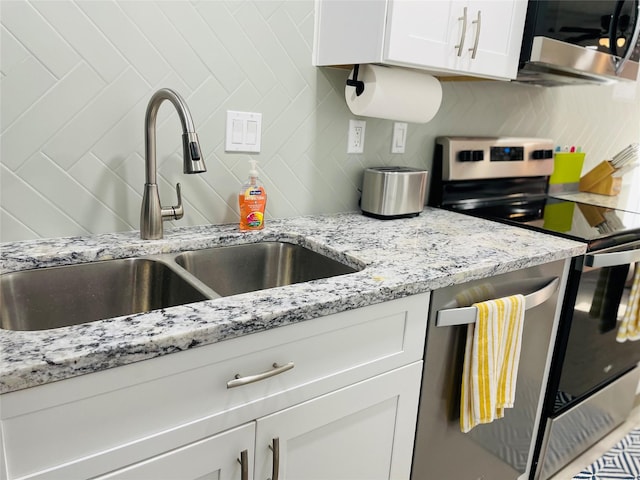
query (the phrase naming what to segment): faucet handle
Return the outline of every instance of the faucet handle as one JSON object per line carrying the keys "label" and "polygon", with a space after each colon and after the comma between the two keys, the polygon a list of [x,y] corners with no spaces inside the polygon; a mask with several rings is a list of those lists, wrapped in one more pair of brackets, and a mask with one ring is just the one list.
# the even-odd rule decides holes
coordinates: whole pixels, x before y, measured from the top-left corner
{"label": "faucet handle", "polygon": [[163,220],[178,220],[182,218],[184,214],[184,209],[182,204],[181,189],[180,183],[176,183],[176,189],[178,204],[174,206],[161,208]]}

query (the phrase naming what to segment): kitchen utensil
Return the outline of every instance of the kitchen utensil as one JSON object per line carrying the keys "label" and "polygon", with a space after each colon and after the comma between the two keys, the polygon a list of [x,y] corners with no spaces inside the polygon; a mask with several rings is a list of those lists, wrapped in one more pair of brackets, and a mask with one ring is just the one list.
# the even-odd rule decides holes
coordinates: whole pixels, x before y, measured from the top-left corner
{"label": "kitchen utensil", "polygon": [[637,161],[640,153],[640,145],[637,143],[635,143],[630,145],[615,155],[612,159],[612,165],[616,168],[621,168],[629,164]]}

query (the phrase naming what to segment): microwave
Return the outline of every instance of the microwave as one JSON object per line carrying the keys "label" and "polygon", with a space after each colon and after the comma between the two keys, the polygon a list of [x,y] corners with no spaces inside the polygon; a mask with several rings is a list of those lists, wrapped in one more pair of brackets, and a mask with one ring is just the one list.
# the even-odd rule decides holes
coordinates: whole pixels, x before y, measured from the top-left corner
{"label": "microwave", "polygon": [[517,82],[549,86],[592,83],[611,83],[619,81],[637,81],[640,58],[640,4],[638,0],[589,0],[585,1],[567,0],[530,0],[528,4],[519,64]]}

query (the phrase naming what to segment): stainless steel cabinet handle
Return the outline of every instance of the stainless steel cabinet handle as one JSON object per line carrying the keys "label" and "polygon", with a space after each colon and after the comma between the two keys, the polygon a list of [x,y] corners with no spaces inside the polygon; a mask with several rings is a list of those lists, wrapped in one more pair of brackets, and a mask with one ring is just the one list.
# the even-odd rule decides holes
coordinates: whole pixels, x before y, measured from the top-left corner
{"label": "stainless steel cabinet handle", "polygon": [[270,480],[278,480],[279,476],[279,459],[280,461],[279,454],[279,438],[277,437],[272,439],[272,444],[268,446],[272,450],[273,454],[272,472],[272,476]]}
{"label": "stainless steel cabinet handle", "polygon": [[248,452],[247,450],[243,450],[240,455],[240,458],[236,460],[240,463],[241,467],[241,480],[247,480],[249,479],[248,468]]}
{"label": "stainless steel cabinet handle", "polygon": [[236,374],[234,379],[227,382],[227,388],[232,388],[248,384],[269,378],[287,371],[295,367],[294,362],[290,362],[283,365],[279,365],[275,362],[272,366],[272,369],[258,374],[243,376]]}
{"label": "stainless steel cabinet handle", "polygon": [[[469,324],[474,323],[477,315],[477,307],[467,307],[447,309],[438,311],[436,319],[436,326],[442,327]],[[525,296],[525,310],[535,307],[545,302],[554,294],[558,287],[559,283],[559,277],[554,277],[549,283],[537,291]]]}
{"label": "stainless steel cabinet handle", "polygon": [[467,17],[467,7],[464,7],[463,12],[463,16],[457,19],[462,21],[462,30],[459,43],[455,47],[457,50],[457,55],[458,57],[462,56],[463,46],[464,48],[464,43],[466,35]]}
{"label": "stainless steel cabinet handle", "polygon": [[640,261],[640,249],[634,249],[632,250],[628,250],[617,252],[608,253],[590,254],[585,256],[584,264],[589,267],[601,268],[606,267],[623,265]]}
{"label": "stainless steel cabinet handle", "polygon": [[479,41],[481,26],[481,12],[482,11],[478,10],[477,15],[477,19],[473,21],[472,20],[472,24],[476,24],[476,31],[474,45],[472,49],[469,49],[470,52],[472,52],[471,58],[475,60],[476,57]]}

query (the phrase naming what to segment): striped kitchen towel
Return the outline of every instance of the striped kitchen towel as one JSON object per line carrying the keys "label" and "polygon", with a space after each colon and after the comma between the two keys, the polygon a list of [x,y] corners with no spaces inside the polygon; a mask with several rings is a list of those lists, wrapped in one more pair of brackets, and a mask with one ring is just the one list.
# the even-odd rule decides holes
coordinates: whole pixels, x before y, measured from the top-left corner
{"label": "striped kitchen towel", "polygon": [[523,295],[515,295],[473,304],[477,309],[476,322],[468,326],[461,388],[460,427],[462,432],[467,433],[477,425],[489,423],[504,416],[504,408],[511,408],[514,404],[524,318],[525,301]]}
{"label": "striped kitchen towel", "polygon": [[636,340],[640,339],[640,264],[637,263],[634,265],[635,271],[629,299],[624,315],[617,332],[616,340],[621,343],[627,340]]}

